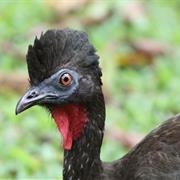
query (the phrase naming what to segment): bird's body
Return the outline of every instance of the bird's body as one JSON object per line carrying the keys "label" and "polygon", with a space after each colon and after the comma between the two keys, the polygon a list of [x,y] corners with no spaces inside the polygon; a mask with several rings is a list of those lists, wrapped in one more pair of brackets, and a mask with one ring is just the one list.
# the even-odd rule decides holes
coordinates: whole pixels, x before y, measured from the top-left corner
{"label": "bird's body", "polygon": [[100,159],[100,151],[102,143],[104,131],[105,113],[105,106],[103,94],[101,88],[101,71],[98,64],[98,58],[93,47],[89,42],[86,34],[82,32],[66,29],[62,30],[52,30],[48,31],[38,39],[35,39],[34,45],[29,47],[27,55],[27,61],[31,87],[19,102],[16,109],[17,114],[34,105],[40,105],[45,106],[49,110],[57,125],[57,126],[63,137],[64,145],[64,162],[63,179],[67,180],[180,180],[180,114],[168,120],[161,126],[154,130],[126,155],[122,158],[111,163],[103,163]]}
{"label": "bird's body", "polygon": [[[147,136],[135,147],[126,155],[121,159],[107,165],[107,170],[103,171],[110,172],[110,176],[107,178],[114,180],[118,179],[127,180],[176,180],[180,179],[180,138],[179,140],[180,132],[180,115],[171,118],[159,127],[155,129]],[[115,177],[114,179],[109,177]]]}

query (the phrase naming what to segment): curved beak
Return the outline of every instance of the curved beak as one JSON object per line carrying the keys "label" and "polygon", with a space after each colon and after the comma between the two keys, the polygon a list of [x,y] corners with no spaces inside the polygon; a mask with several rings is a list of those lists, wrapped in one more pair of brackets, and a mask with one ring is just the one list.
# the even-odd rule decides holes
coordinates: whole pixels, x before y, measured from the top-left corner
{"label": "curved beak", "polygon": [[57,98],[57,96],[44,90],[43,92],[41,91],[39,87],[34,87],[30,89],[22,96],[22,97],[18,102],[16,106],[16,110],[15,111],[16,115],[35,105],[36,105],[47,102],[51,99]]}

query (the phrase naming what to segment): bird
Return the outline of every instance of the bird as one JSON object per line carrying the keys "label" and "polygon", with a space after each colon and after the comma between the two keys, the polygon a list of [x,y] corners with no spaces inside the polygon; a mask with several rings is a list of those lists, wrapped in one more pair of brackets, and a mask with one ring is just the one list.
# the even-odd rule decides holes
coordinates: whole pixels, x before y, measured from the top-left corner
{"label": "bird", "polygon": [[63,164],[63,179],[66,180],[180,180],[180,114],[175,115],[164,122],[158,127],[153,130],[140,142],[125,155],[119,159],[112,162],[103,162],[100,157],[101,147],[103,140],[105,121],[105,103],[102,88],[102,79],[101,81],[102,72],[99,63],[99,57],[95,48],[91,43],[86,32],[67,28],[63,29],[49,29],[38,38],[36,37],[32,45],[29,45],[26,59],[29,77],[29,88],[25,94],[21,97],[16,106],[16,114],[23,112],[33,106],[38,105],[48,110],[55,122],[62,136],[63,140],[64,157]]}

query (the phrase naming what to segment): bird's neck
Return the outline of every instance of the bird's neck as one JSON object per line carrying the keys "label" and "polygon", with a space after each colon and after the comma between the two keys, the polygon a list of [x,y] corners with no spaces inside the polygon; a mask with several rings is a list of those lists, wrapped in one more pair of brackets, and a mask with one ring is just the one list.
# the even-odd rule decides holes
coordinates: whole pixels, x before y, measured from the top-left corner
{"label": "bird's neck", "polygon": [[78,139],[74,140],[73,143],[72,148],[69,150],[65,150],[64,153],[64,167],[63,174],[64,180],[82,180],[86,179],[89,180],[97,178],[98,174],[100,174],[101,170],[100,150],[101,148],[103,137],[104,130],[105,110],[104,99],[102,94],[97,94],[93,99],[91,103],[87,103],[85,106],[87,114],[87,122],[85,127],[81,135]]}

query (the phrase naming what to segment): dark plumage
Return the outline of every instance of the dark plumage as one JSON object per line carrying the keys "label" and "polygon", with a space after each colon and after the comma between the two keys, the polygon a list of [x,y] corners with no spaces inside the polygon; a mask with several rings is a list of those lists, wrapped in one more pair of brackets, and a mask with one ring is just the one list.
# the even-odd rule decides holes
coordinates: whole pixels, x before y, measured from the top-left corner
{"label": "dark plumage", "polygon": [[[93,46],[89,43],[88,38],[86,33],[68,29],[64,30],[51,30],[47,31],[43,36],[43,33],[38,41],[37,36],[34,42],[34,46],[30,45],[28,50],[27,57],[27,61],[30,80],[31,84],[33,85],[37,84],[59,70],[59,68],[65,67],[69,67],[76,68],[77,70],[81,67],[88,68],[90,65],[92,71],[95,68],[99,69],[98,65],[98,61],[99,57],[95,54],[95,50]],[[99,75],[101,75],[101,71],[98,70]]]}
{"label": "dark plumage", "polygon": [[101,88],[101,72],[98,61],[98,57],[93,46],[89,43],[87,35],[85,33],[68,29],[62,30],[49,30],[44,35],[42,34],[39,40],[36,38],[33,46],[30,45],[27,55],[27,61],[31,87],[18,103],[16,109],[17,114],[34,105],[42,105],[47,107],[51,113],[58,127],[62,134],[64,141],[64,167],[63,174],[64,180],[180,180],[180,114],[168,120],[162,125],[153,131],[142,141],[126,155],[122,158],[111,163],[103,163],[100,159],[100,152],[104,131],[105,111],[105,107],[103,95]]}

